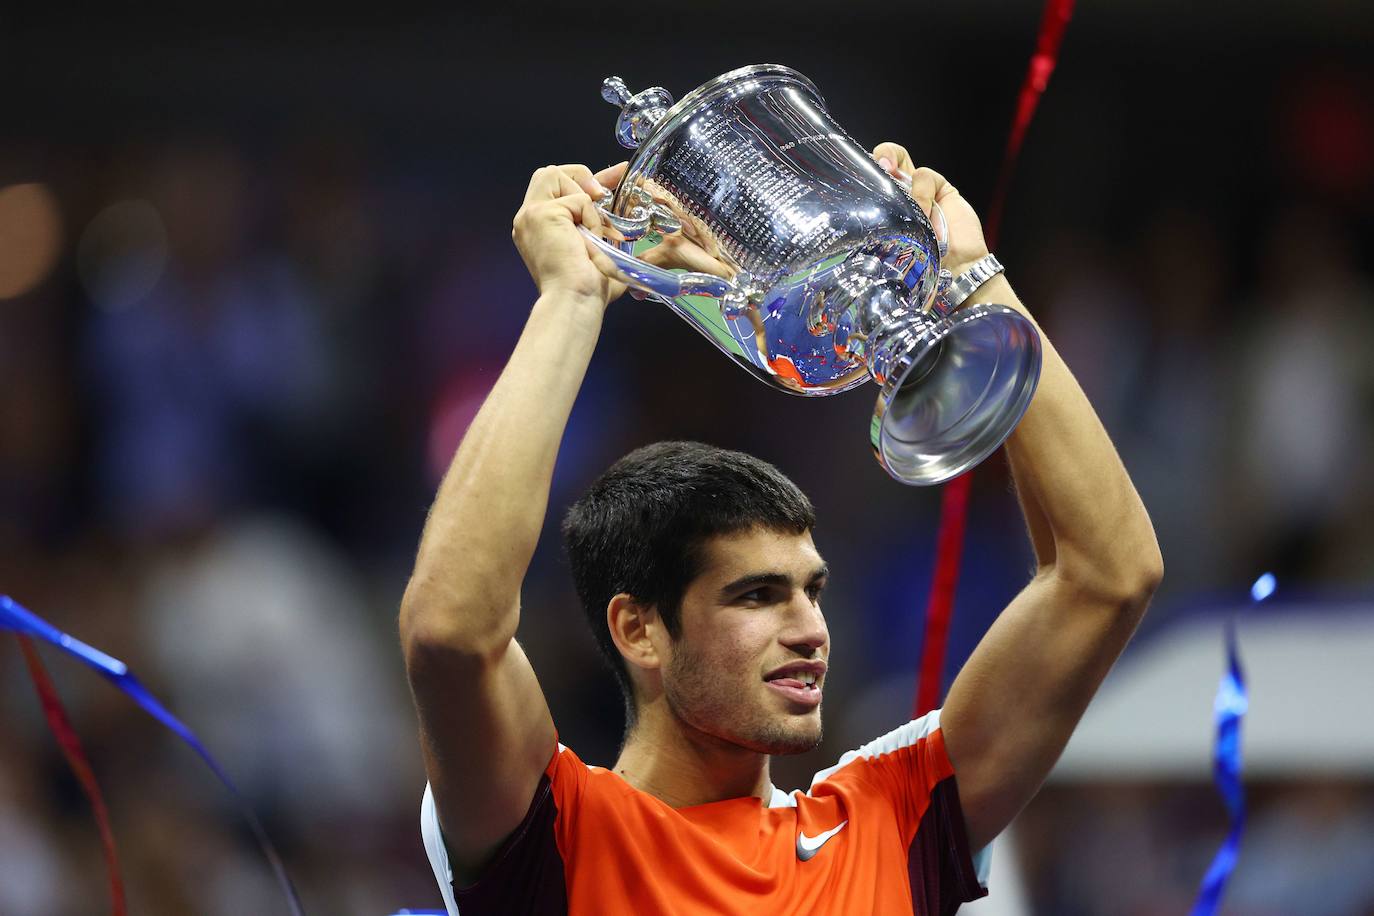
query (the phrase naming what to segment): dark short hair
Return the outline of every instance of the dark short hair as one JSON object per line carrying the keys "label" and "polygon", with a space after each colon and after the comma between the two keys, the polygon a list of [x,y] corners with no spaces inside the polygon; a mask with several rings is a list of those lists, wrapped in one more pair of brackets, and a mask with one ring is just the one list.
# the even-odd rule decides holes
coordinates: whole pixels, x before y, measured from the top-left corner
{"label": "dark short hair", "polygon": [[633,690],[626,665],[612,639],[606,617],[607,604],[616,594],[627,593],[641,604],[654,606],[672,637],[680,636],[680,604],[687,587],[701,571],[702,546],[709,537],[760,527],[799,534],[815,527],[815,509],[806,495],[773,465],[749,455],[696,442],[669,441],[638,448],[612,465],[567,512],[562,528],[577,593],[601,651],[611,667],[625,697],[628,725],[635,722]]}

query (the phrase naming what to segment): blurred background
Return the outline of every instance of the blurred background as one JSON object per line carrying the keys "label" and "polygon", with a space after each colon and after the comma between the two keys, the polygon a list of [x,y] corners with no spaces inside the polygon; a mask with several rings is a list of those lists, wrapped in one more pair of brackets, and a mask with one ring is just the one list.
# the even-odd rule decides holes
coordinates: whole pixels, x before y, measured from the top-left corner
{"label": "blurred background", "polygon": [[[1040,14],[1038,1],[984,0],[924,8],[874,3],[704,3],[591,11],[535,2],[469,13],[387,10],[159,15],[106,10],[78,17],[38,6],[0,14],[0,591],[124,661],[209,743],[267,823],[312,914],[380,914],[440,900],[417,831],[422,777],[394,619],[436,480],[513,344],[535,293],[508,236],[530,172],[553,161],[606,165],[623,158],[598,84],[610,73],[678,95],[744,63],[783,62],[813,78],[838,121],[867,146],[892,138],[947,175],[985,213]],[[1251,825],[1226,911],[1253,914],[1374,914],[1374,471],[1374,6],[1353,0],[1195,4],[1176,0],[1083,0],[1016,174],[998,255],[1095,403],[1150,509],[1166,555],[1166,584],[1053,779],[1002,845],[987,913],[1184,913],[1227,824],[1210,779],[1211,701],[1223,664],[1221,622],[1263,570],[1278,575],[1279,594],[1241,619],[1242,649],[1252,654]],[[697,438],[773,460],[818,503],[817,543],[836,573],[826,607],[835,645],[823,748],[776,764],[774,781],[787,788],[910,715],[940,494],[893,483],[871,457],[866,436],[876,387],[809,403],[757,385],[664,308],[628,299],[614,306],[563,446],[548,526],[525,587],[522,632],[565,741],[589,762],[611,763],[621,734],[620,699],[579,613],[556,529],[562,510],[605,466],[631,448],[662,438]],[[111,806],[133,913],[284,913],[267,869],[220,788],[185,747],[90,671],[46,653]],[[105,880],[90,810],[46,729],[16,648],[0,644],[0,915],[104,912]],[[1000,457],[978,470],[948,667],[949,678],[1029,572],[1031,556]]]}

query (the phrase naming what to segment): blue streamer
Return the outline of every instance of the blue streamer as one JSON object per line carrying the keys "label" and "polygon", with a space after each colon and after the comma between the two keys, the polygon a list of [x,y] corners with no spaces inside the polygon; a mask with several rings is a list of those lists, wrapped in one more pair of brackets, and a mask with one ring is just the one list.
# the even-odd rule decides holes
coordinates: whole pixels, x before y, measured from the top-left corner
{"label": "blue streamer", "polygon": [[0,595],[0,630],[7,630],[41,639],[66,652],[94,669],[132,699],[148,713],[181,738],[203,761],[231,794],[252,830],[260,848],[269,862],[287,898],[293,916],[305,916],[299,898],[286,872],[283,862],[252,809],[226,773],[190,729],[163,707],[132,674],[124,663],[61,631],[32,613],[7,596]]}
{"label": "blue streamer", "polygon": [[[1220,682],[1214,705],[1216,732],[1213,767],[1215,780],[1230,817],[1230,830],[1203,879],[1191,916],[1212,916],[1219,910],[1226,886],[1237,862],[1246,819],[1246,805],[1242,775],[1243,763],[1241,737],[1241,725],[1248,708],[1248,693],[1237,645],[1236,614],[1227,619],[1226,632],[1227,669]],[[1277,583],[1272,573],[1264,573],[1251,587],[1252,602],[1258,604],[1274,593]]]}

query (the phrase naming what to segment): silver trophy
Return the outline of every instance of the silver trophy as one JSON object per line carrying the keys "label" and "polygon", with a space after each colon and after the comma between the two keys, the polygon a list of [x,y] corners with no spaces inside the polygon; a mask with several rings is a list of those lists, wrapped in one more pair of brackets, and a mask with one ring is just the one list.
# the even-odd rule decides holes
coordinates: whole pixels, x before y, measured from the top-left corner
{"label": "silver trophy", "polygon": [[[636,151],[619,186],[600,203],[602,216],[621,236],[609,241],[582,230],[611,263],[604,267],[633,290],[662,301],[754,376],[774,387],[801,396],[827,396],[851,389],[871,378],[881,386],[869,433],[875,454],[889,474],[906,484],[942,483],[978,464],[1006,439],[1029,405],[1041,368],[1040,340],[1032,323],[1009,307],[987,304],[949,308],[949,272],[941,272],[943,217],[936,207],[934,223],[866,151],[834,122],[810,80],[783,65],[756,65],[731,71],[698,88],[676,103],[662,87],[631,94],[616,76],[604,81],[603,97],[622,108],[616,132],[621,144]],[[656,245],[664,246],[655,259],[673,266],[651,265],[642,256]]]}

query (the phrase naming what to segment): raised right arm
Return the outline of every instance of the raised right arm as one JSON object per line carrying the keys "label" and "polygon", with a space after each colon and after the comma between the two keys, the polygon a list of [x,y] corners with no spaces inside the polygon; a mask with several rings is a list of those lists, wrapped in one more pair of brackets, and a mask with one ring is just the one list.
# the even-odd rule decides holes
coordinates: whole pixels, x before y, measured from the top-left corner
{"label": "raised right arm", "polygon": [[509,361],[465,435],[439,489],[423,533],[414,570],[400,607],[399,628],[406,669],[419,718],[422,752],[456,879],[470,880],[523,818],[556,744],[554,724],[532,668],[515,638],[520,609],[519,592],[543,523],[558,446],[597,341],[606,303],[621,292],[596,269],[576,225],[600,226],[590,195],[600,182],[618,181],[619,168],[595,176],[583,166],[562,166],[536,171],[512,234],[540,293]]}

